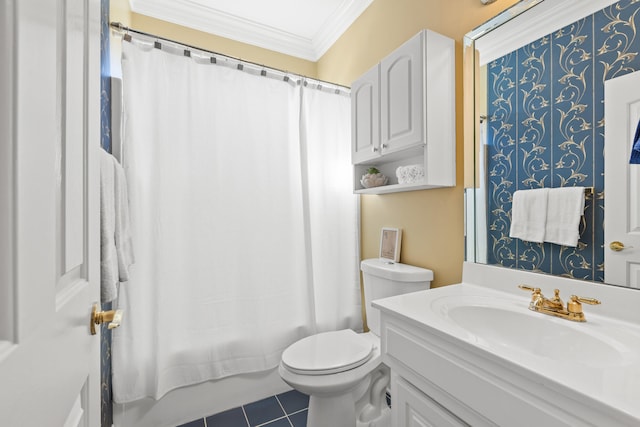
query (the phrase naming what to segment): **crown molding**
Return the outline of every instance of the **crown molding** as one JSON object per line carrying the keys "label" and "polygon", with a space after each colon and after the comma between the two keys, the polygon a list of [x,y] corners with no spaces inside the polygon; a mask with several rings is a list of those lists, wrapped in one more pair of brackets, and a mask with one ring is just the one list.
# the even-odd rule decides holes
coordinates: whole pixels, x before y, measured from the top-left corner
{"label": "crown molding", "polygon": [[594,13],[614,3],[619,0],[591,0],[587,1],[567,0],[544,0],[498,27],[476,39],[475,45],[480,53],[480,65],[483,65],[518,49],[540,38],[550,34],[568,25]]}
{"label": "crown molding", "polygon": [[133,12],[234,40],[315,62],[320,58],[364,10],[370,5],[373,0],[345,0],[339,9],[325,19],[318,31],[312,38],[305,37],[202,5],[196,2],[187,0],[180,1],[174,0],[130,0],[131,8]]}
{"label": "crown molding", "polygon": [[371,4],[374,0],[344,0],[345,6],[338,9],[330,16],[327,19],[320,28],[320,30],[314,37],[312,41],[313,49],[316,55],[315,62],[322,57],[326,52],[354,22]]}

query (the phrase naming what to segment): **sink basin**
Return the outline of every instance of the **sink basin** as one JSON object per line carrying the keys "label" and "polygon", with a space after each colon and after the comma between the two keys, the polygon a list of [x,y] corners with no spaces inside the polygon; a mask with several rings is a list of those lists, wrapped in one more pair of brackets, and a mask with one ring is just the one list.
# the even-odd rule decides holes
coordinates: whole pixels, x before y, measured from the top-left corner
{"label": "sink basin", "polygon": [[469,296],[444,297],[433,300],[432,309],[444,320],[467,333],[470,340],[483,347],[502,351],[525,352],[530,355],[557,361],[571,361],[571,363],[598,367],[607,366],[618,366],[632,362],[638,358],[630,347],[638,348],[640,341],[635,335],[626,333],[622,328],[609,327],[598,322],[577,323],[528,310],[527,304],[520,300],[502,299],[477,295]]}

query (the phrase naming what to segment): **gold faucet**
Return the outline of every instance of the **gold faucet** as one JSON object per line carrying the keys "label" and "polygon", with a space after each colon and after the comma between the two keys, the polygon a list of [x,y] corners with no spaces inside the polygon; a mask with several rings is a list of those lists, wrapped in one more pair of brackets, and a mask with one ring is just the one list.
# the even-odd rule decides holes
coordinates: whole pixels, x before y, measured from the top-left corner
{"label": "gold faucet", "polygon": [[564,304],[560,296],[560,291],[557,289],[554,290],[554,297],[548,300],[541,292],[540,288],[523,285],[519,285],[520,289],[532,292],[532,298],[529,305],[530,310],[566,319],[573,321],[582,322],[586,321],[582,308],[582,303],[593,305],[601,304],[599,300],[591,298],[586,298],[572,295],[567,303],[565,308]]}

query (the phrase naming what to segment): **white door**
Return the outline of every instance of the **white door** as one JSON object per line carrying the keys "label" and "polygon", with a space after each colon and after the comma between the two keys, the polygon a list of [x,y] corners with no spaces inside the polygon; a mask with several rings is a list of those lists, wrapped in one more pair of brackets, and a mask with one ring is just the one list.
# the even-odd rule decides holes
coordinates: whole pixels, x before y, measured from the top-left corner
{"label": "white door", "polygon": [[[640,116],[640,72],[635,72],[605,82],[605,260],[605,283],[640,288],[640,165],[630,165],[629,161],[633,140]],[[621,250],[615,251],[616,246]],[[624,249],[619,244],[624,245]]]}
{"label": "white door", "polygon": [[100,0],[0,0],[0,204],[0,426],[17,427],[100,426],[99,335],[90,336],[89,321],[92,303],[99,300],[99,191],[97,158],[100,138],[99,74]]}

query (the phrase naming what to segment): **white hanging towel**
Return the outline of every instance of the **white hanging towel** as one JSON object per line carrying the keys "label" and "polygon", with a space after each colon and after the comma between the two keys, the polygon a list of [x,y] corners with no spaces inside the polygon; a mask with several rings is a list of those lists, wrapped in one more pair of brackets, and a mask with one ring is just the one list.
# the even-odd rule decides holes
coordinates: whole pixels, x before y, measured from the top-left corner
{"label": "white hanging towel", "polygon": [[129,209],[125,178],[122,168],[112,155],[101,149],[100,186],[100,191],[101,267],[101,299],[103,303],[113,301],[117,296],[117,286],[119,282],[127,281],[129,276],[129,267],[133,264],[134,260],[131,242],[131,231],[129,219]]}
{"label": "white hanging towel", "polygon": [[549,190],[547,209],[547,217],[544,241],[566,246],[576,247],[579,239],[579,229],[580,219],[584,212],[585,200],[585,187],[560,187]]}
{"label": "white hanging towel", "polygon": [[135,262],[132,241],[132,234],[129,210],[129,203],[126,180],[124,170],[115,158],[112,157],[115,169],[115,240],[118,263],[118,278],[119,282],[125,282],[129,280],[129,270],[131,265]]}
{"label": "white hanging towel", "polygon": [[115,170],[112,156],[102,149],[100,149],[100,218],[101,252],[101,299],[102,303],[111,301],[116,298],[117,293],[118,271],[118,264],[117,253],[115,245]]}
{"label": "white hanging towel", "polygon": [[513,238],[517,238],[527,241],[540,243],[544,241],[545,233],[545,226],[547,218],[547,202],[549,189],[545,188],[525,190],[515,191],[513,196],[511,224],[509,236]]}

